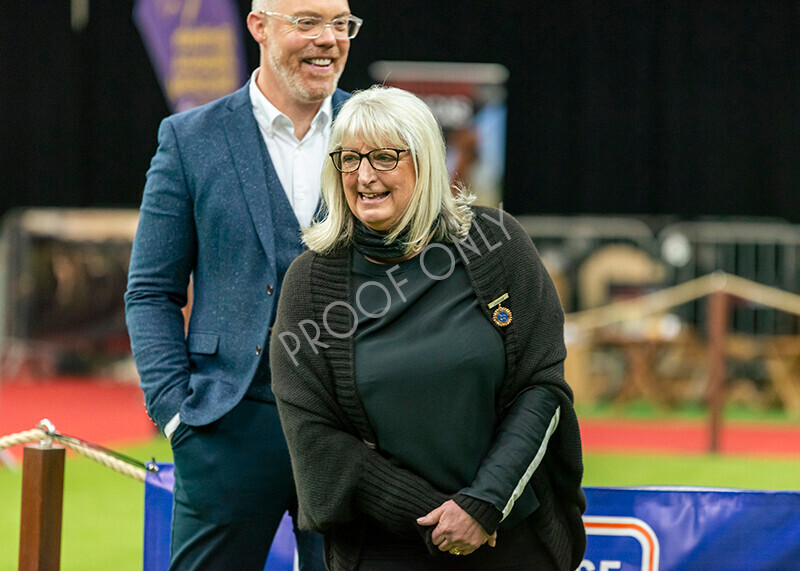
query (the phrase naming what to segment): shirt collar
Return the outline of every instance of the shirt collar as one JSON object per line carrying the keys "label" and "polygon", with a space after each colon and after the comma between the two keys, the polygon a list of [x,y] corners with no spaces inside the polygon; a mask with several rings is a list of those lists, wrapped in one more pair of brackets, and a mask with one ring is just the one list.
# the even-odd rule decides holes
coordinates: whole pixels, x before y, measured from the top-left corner
{"label": "shirt collar", "polygon": [[[282,128],[291,129],[293,125],[290,118],[276,108],[261,91],[258,87],[256,82],[260,68],[256,68],[251,76],[249,90],[250,99],[257,122],[268,135],[273,135],[276,130]],[[330,124],[330,119],[332,115],[332,96],[328,96],[323,102],[313,120],[311,126],[311,131],[319,130]]]}

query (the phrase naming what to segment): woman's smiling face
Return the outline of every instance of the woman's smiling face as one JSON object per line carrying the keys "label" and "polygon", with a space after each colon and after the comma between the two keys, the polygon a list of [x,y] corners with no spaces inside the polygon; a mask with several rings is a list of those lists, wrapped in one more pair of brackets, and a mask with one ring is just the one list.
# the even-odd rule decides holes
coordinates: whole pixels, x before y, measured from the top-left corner
{"label": "woman's smiling face", "polygon": [[[405,212],[411,200],[416,182],[415,166],[410,152],[400,152],[397,167],[389,171],[375,170],[365,156],[355,172],[341,174],[344,191],[349,208],[355,217],[374,230],[384,233],[389,232]],[[342,146],[343,150],[352,150],[365,154],[377,148],[394,147],[389,144],[377,147],[365,144],[360,138],[344,141]]]}

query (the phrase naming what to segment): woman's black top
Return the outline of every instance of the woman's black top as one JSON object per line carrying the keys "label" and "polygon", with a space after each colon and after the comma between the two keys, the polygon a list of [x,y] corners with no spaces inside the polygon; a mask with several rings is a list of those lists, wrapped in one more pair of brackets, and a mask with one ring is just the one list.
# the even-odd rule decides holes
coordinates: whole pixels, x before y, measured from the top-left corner
{"label": "woman's black top", "polygon": [[496,397],[504,377],[504,349],[502,337],[482,313],[459,254],[454,247],[437,244],[430,246],[420,255],[395,265],[383,265],[366,260],[358,251],[353,253],[353,306],[359,318],[355,338],[355,366],[357,389],[377,438],[377,447],[395,463],[422,476],[443,492],[455,493],[471,483],[492,442],[496,421]]}

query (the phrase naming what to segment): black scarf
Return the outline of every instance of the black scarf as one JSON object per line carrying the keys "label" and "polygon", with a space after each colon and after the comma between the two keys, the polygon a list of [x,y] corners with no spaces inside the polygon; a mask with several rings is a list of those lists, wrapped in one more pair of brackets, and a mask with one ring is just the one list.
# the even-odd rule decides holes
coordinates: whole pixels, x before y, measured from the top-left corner
{"label": "black scarf", "polygon": [[353,236],[354,246],[358,252],[368,258],[387,259],[394,259],[404,257],[406,253],[407,241],[409,233],[408,227],[402,231],[392,243],[386,243],[386,235],[376,231],[356,219],[354,222],[354,231]]}

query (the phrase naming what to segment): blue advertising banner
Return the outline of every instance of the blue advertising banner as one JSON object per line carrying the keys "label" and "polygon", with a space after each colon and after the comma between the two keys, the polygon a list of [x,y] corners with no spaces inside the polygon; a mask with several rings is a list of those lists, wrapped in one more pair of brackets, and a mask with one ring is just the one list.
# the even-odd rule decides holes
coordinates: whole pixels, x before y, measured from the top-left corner
{"label": "blue advertising banner", "polygon": [[142,37],[155,72],[173,112],[182,111],[205,103],[232,92],[244,83],[246,76],[245,61],[240,19],[235,2],[231,0],[137,0],[134,7],[133,17]]}
{"label": "blue advertising banner", "polygon": [[[608,488],[586,487],[587,507],[584,523],[587,534],[587,549],[579,570],[584,571],[682,571],[687,569],[768,571],[800,569],[800,491],[756,491],[725,489],[676,487],[664,488]],[[169,533],[171,517],[173,476],[171,464],[159,464],[159,473],[147,473],[145,484],[145,516],[144,569],[156,571],[167,568],[169,557]],[[294,565],[294,541],[290,519],[286,515],[273,542],[265,570],[290,571]]]}
{"label": "blue advertising banner", "polygon": [[800,569],[800,491],[757,491],[682,487],[652,488],[585,488],[588,506],[584,521],[588,539],[586,555],[580,569],[585,571],[632,570],[684,570],[688,569],[765,570]]}

